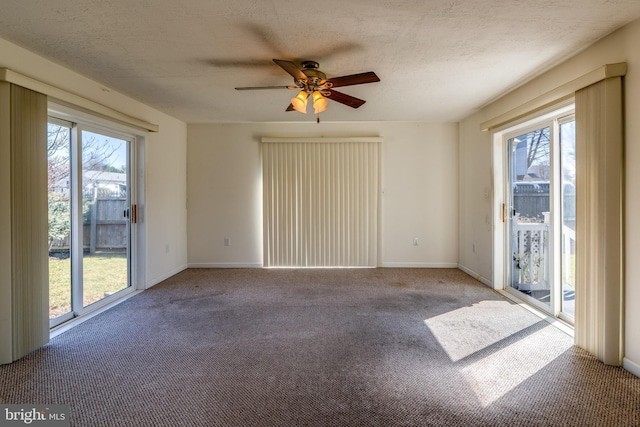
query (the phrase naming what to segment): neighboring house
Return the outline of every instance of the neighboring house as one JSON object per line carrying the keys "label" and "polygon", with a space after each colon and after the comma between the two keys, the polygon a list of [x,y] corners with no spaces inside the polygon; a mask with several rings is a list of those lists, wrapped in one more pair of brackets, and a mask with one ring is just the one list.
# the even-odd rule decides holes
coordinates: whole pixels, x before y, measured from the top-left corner
{"label": "neighboring house", "polygon": [[[99,171],[83,171],[83,193],[86,194],[93,191],[94,188],[103,189],[113,194],[125,194],[127,187],[127,177],[125,173],[119,173]],[[56,182],[52,187],[52,190],[57,193],[68,194],[70,189],[70,181],[68,177],[66,177]]]}
{"label": "neighboring house", "polygon": [[127,176],[125,173],[121,173],[98,171],[83,171],[83,193],[86,194],[94,189],[99,189],[114,194],[126,195],[127,185]]}

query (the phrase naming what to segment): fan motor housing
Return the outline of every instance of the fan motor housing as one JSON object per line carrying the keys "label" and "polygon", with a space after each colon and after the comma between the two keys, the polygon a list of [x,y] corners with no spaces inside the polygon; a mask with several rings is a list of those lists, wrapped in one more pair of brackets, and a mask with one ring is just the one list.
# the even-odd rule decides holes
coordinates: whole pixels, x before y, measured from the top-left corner
{"label": "fan motor housing", "polygon": [[326,80],[326,74],[318,70],[319,66],[319,63],[315,61],[302,61],[301,64],[302,72],[309,78],[311,82],[315,84],[319,84],[322,80]]}
{"label": "fan motor housing", "polygon": [[308,78],[312,80],[317,79],[318,81],[321,80],[326,80],[326,74],[318,70],[313,70],[303,69],[302,71]]}

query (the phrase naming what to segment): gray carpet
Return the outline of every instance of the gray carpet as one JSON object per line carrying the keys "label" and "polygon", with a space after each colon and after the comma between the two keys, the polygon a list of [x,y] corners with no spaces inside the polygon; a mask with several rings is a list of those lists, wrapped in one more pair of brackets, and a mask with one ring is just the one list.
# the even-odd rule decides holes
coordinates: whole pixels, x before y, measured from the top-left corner
{"label": "gray carpet", "polygon": [[0,366],[0,402],[9,403],[69,404],[73,426],[568,426],[640,426],[640,379],[620,368],[606,366],[572,345],[572,338],[459,271],[414,269],[274,270],[255,269],[219,270],[198,269],[185,271],[53,339],[49,345],[10,365]]}

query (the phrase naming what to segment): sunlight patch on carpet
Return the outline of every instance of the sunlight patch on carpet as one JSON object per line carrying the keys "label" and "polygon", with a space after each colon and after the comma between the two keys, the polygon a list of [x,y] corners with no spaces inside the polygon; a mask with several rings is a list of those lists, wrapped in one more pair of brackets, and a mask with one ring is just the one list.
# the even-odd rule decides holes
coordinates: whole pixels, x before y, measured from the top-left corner
{"label": "sunlight patch on carpet", "polygon": [[455,362],[477,353],[506,339],[521,331],[538,323],[540,319],[526,313],[518,306],[506,301],[494,300],[485,300],[466,307],[461,308],[424,320],[424,322],[433,334],[452,361]]}
{"label": "sunlight patch on carpet", "polygon": [[565,338],[553,339],[559,336],[544,329],[529,335],[525,338],[497,351],[482,359],[465,367],[461,370],[483,406],[488,406],[514,389],[530,378],[539,373],[550,363],[572,347],[571,342]]}

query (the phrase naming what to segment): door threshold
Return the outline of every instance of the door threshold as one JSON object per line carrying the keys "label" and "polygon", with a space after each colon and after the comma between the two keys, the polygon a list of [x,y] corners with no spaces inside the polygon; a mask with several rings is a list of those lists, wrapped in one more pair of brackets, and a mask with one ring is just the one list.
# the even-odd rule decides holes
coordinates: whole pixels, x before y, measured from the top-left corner
{"label": "door threshold", "polygon": [[75,317],[50,329],[49,336],[51,339],[96,316],[140,293],[144,290],[134,290],[121,297],[90,312],[77,317]]}
{"label": "door threshold", "polygon": [[513,302],[549,323],[563,332],[572,337],[574,337],[574,327],[570,324],[558,318],[555,318],[542,311],[537,309],[511,293],[504,290],[496,289],[496,291]]}

